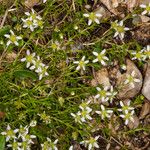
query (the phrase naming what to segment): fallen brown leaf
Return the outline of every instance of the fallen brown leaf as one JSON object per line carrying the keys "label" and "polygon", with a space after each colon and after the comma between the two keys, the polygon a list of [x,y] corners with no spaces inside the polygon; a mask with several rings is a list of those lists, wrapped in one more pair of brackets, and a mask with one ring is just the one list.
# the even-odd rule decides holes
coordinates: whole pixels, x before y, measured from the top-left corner
{"label": "fallen brown leaf", "polygon": [[39,0],[26,0],[24,4],[25,4],[26,7],[31,8],[36,5],[41,1]]}

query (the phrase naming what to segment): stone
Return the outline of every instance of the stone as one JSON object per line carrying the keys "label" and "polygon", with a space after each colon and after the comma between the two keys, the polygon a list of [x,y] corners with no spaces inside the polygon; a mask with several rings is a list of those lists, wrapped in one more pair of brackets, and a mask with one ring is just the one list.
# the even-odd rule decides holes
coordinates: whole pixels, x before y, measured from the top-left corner
{"label": "stone", "polygon": [[150,113],[150,103],[149,102],[145,102],[143,106],[142,107],[140,114],[139,119],[141,119],[145,118],[146,115]]}
{"label": "stone", "polygon": [[91,85],[94,86],[98,86],[99,84],[104,86],[105,88],[106,86],[109,87],[111,86],[109,79],[109,77],[108,70],[106,68],[102,68],[102,69],[96,72],[95,75],[94,79],[91,80]]}
{"label": "stone", "polygon": [[144,81],[143,88],[142,89],[142,93],[147,99],[148,100],[150,101],[150,62],[149,60],[148,64],[145,76]]}
{"label": "stone", "polygon": [[[118,69],[117,77],[117,81],[116,86],[117,87],[119,92],[117,96],[118,99],[128,99],[132,98],[137,95],[140,91],[142,87],[142,81],[143,81],[141,72],[139,70],[136,66],[130,59],[126,59],[126,63],[127,71],[124,73],[122,75]],[[140,80],[140,82],[134,82],[134,87],[133,87],[129,84],[124,84],[125,80],[126,82],[127,76],[128,75],[132,75],[130,74],[134,71],[135,73],[135,78]]]}

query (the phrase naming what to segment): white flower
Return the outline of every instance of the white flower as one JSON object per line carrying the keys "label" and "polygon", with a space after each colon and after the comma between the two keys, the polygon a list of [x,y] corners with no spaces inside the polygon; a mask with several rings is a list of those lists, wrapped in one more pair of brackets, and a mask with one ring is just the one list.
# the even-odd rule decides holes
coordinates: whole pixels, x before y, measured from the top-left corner
{"label": "white flower", "polygon": [[108,57],[105,56],[105,54],[106,50],[104,49],[101,53],[93,52],[94,55],[98,57],[92,61],[94,62],[92,63],[98,62],[98,61],[103,65],[105,66],[106,65],[105,60],[109,61],[107,60],[109,60]]}
{"label": "white flower", "polygon": [[105,105],[101,105],[101,111],[96,111],[97,114],[101,115],[101,118],[104,119],[107,117],[108,118],[110,118],[112,113],[114,112],[111,110],[106,110],[104,106]]}
{"label": "white flower", "polygon": [[21,63],[22,62],[26,61],[27,62],[26,67],[29,68],[31,64],[35,62],[34,57],[35,57],[35,53],[30,54],[30,51],[28,49],[26,52],[27,56],[26,57],[21,59]]}
{"label": "white flower", "polygon": [[7,144],[7,148],[8,147],[12,148],[12,150],[21,150],[20,145],[21,147],[21,143],[16,141],[15,138],[12,144]]}
{"label": "white flower", "polygon": [[82,102],[79,106],[80,109],[83,110],[93,110],[89,107],[87,106],[89,105],[91,101],[89,100],[86,102]]}
{"label": "white flower", "polygon": [[124,104],[121,100],[120,102],[120,106],[123,108],[117,110],[124,113],[128,113],[130,111],[134,110],[134,108],[130,106],[130,102],[132,101],[128,101],[126,106],[125,104],[124,106]]}
{"label": "white flower", "polygon": [[117,94],[116,90],[115,92],[112,85],[110,88],[110,91],[106,94],[110,97],[109,98],[111,104],[113,100]]}
{"label": "white flower", "polygon": [[138,52],[131,52],[131,53],[134,57],[133,56],[132,60],[136,60],[136,59],[140,61],[144,61],[146,58],[143,52],[143,50],[142,50]]}
{"label": "white flower", "polygon": [[9,39],[10,40],[8,40],[6,45],[9,46],[11,44],[15,44],[17,47],[19,45],[18,40],[21,40],[23,38],[20,36],[16,36],[12,30],[10,30],[10,34],[11,32],[10,36],[9,34],[5,34],[4,36]]}
{"label": "white flower", "polygon": [[134,83],[138,83],[141,82],[140,79],[135,78],[135,71],[132,71],[131,75],[127,74],[127,76],[126,74],[127,78],[124,83],[125,84],[130,84],[133,89],[135,87]]}
{"label": "white flower", "polygon": [[28,134],[29,130],[29,127],[27,126],[23,127],[21,124],[18,132],[18,134],[19,132],[18,137],[23,137]]}
{"label": "white flower", "polygon": [[79,65],[77,66],[76,70],[80,70],[81,69],[85,70],[85,66],[88,62],[89,64],[89,60],[86,60],[85,62],[85,57],[84,55],[80,61],[76,61],[72,63],[77,64]]}
{"label": "white flower", "polygon": [[58,139],[56,139],[53,143],[50,138],[47,137],[47,141],[45,141],[42,145],[41,143],[42,150],[58,150],[58,149],[56,145],[58,141]]}
{"label": "white flower", "polygon": [[45,66],[40,68],[39,68],[36,70],[34,71],[37,72],[39,75],[39,80],[40,80],[44,77],[49,75],[47,71],[48,67],[49,66]]}
{"label": "white flower", "polygon": [[30,123],[30,127],[35,127],[37,125],[37,121],[36,120],[32,120]]}
{"label": "white flower", "polygon": [[37,23],[36,25],[35,22],[34,23],[32,17],[25,19],[22,18],[23,24],[24,22],[23,28],[29,28],[33,33],[34,29],[37,27]]}
{"label": "white flower", "polygon": [[16,133],[20,130],[18,129],[12,130],[8,124],[7,127],[7,128],[5,132],[1,132],[1,134],[6,136],[6,141],[8,141],[13,138],[14,139],[18,138],[16,137]]}
{"label": "white flower", "polygon": [[146,60],[146,58],[150,59],[150,45],[146,45],[148,46],[144,47],[144,49],[142,50],[144,54],[145,58]]}
{"label": "white flower", "polygon": [[39,28],[37,27],[43,28],[43,23],[42,19],[38,14],[37,16],[35,12],[32,8],[31,10],[32,12],[31,13],[27,12],[24,13],[27,15],[27,18],[25,19],[22,18],[23,24],[24,22],[23,28],[28,28],[33,32],[35,28]]}
{"label": "white flower", "polygon": [[34,59],[33,63],[32,61],[33,64],[30,68],[30,70],[32,70],[36,69],[35,72],[38,72],[36,73],[41,72],[41,68],[45,66],[45,64],[43,64],[39,56],[38,55],[36,59]]}
{"label": "white flower", "polygon": [[99,88],[101,87],[96,87],[96,88],[98,92],[98,93],[95,97],[96,99],[100,98],[102,102],[105,102],[109,100],[109,97],[108,96],[110,95],[108,91],[109,87],[104,87],[104,89]]}
{"label": "white flower", "polygon": [[79,115],[81,115],[81,120],[82,122],[86,122],[86,120],[92,120],[92,116],[91,118],[90,113],[92,110],[93,109],[90,109],[86,110],[81,110],[83,111],[79,112]]}
{"label": "white flower", "polygon": [[83,14],[84,17],[89,18],[88,23],[89,27],[92,23],[93,22],[94,22],[98,24],[100,24],[100,23],[99,19],[103,16],[99,13],[96,13],[93,12],[89,13]]}
{"label": "white flower", "polygon": [[35,143],[31,140],[37,137],[34,135],[27,134],[23,136],[22,137],[22,141],[27,142],[28,144],[32,144]]}
{"label": "white flower", "polygon": [[73,116],[74,118],[76,123],[78,123],[82,124],[81,118],[81,114],[80,111],[76,113],[77,114],[71,113],[72,118]]}
{"label": "white flower", "polygon": [[125,124],[126,126],[129,122],[130,121],[134,122],[133,113],[134,115],[134,110],[130,111],[132,112],[125,112],[125,113],[120,115],[120,117],[124,119],[125,120]]}
{"label": "white flower", "polygon": [[23,141],[19,144],[21,144],[21,148],[18,150],[31,150],[31,144],[33,143],[28,143],[27,141]]}
{"label": "white flower", "polygon": [[93,147],[98,148],[99,148],[99,146],[97,142],[97,140],[98,140],[100,136],[96,136],[95,138],[91,137],[90,138],[89,140],[85,140],[81,142],[80,143],[80,144],[84,144],[86,148],[88,145],[88,150],[92,150],[95,148]]}
{"label": "white flower", "polygon": [[120,36],[118,37],[122,40],[124,37],[125,31],[128,31],[130,29],[128,28],[123,26],[123,21],[118,22],[118,20],[114,21],[116,22],[112,22],[111,27],[116,31],[114,35],[114,37]]}
{"label": "white flower", "polygon": [[144,15],[148,14],[149,16],[150,14],[150,3],[146,5],[142,4],[141,3],[140,7],[146,9],[140,14]]}

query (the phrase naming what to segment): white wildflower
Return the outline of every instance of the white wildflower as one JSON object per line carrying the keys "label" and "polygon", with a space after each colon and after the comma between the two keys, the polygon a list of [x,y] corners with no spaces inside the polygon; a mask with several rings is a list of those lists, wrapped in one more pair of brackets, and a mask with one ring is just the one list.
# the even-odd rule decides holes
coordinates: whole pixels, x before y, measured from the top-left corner
{"label": "white wildflower", "polygon": [[14,142],[13,140],[12,144],[7,144],[7,147],[12,148],[12,150],[21,150],[20,145],[21,147],[21,143],[16,141],[14,138]]}
{"label": "white wildflower", "polygon": [[97,114],[101,115],[102,120],[103,119],[112,117],[111,116],[111,115],[113,112],[114,111],[110,110],[105,109],[104,105],[101,105],[101,111],[96,111]]}
{"label": "white wildflower", "polygon": [[129,122],[130,121],[134,122],[133,113],[134,115],[134,110],[130,111],[132,112],[125,112],[125,113],[120,115],[120,117],[124,119],[125,120],[125,124],[126,126]]}
{"label": "white wildflower", "polygon": [[144,49],[142,50],[144,54],[146,60],[147,58],[150,59],[150,45],[146,45],[148,46],[144,47]]}
{"label": "white wildflower", "polygon": [[132,71],[131,75],[127,74],[127,78],[124,83],[124,84],[128,84],[131,85],[132,89],[133,88],[135,87],[135,83],[137,83],[141,82],[140,79],[135,78],[135,71]]}
{"label": "white wildflower", "polygon": [[107,94],[109,98],[110,103],[112,103],[113,100],[117,94],[117,92],[113,89],[113,85],[112,87],[111,85],[110,90]]}
{"label": "white wildflower", "polygon": [[93,150],[95,148],[99,148],[99,146],[97,142],[97,140],[98,140],[100,136],[96,136],[95,138],[91,137],[90,138],[89,140],[85,140],[81,142],[80,143],[80,144],[84,144],[86,148],[87,146],[88,148],[88,150]]}
{"label": "white wildflower", "polygon": [[108,57],[105,56],[106,50],[104,48],[104,51],[103,49],[101,53],[93,52],[93,53],[97,58],[93,60],[93,63],[98,62],[98,61],[104,66],[107,64],[104,62],[109,60]]}
{"label": "white wildflower", "polygon": [[146,9],[140,14],[144,15],[148,14],[150,17],[150,3],[146,5],[142,4],[141,3],[140,7]]}
{"label": "white wildflower", "polygon": [[102,102],[105,102],[109,100],[109,97],[108,96],[110,95],[108,91],[109,87],[104,87],[104,89],[99,88],[101,87],[96,87],[96,88],[98,92],[98,93],[95,97],[96,99],[100,98]]}
{"label": "white wildflower", "polygon": [[143,50],[142,50],[138,52],[135,51],[130,53],[133,55],[132,60],[136,60],[136,59],[140,61],[144,61],[146,58],[143,52]]}
{"label": "white wildflower", "polygon": [[11,44],[15,44],[17,47],[19,45],[18,40],[21,40],[23,38],[20,36],[16,36],[12,30],[10,30],[10,34],[11,32],[10,36],[9,34],[5,34],[4,36],[9,39],[10,40],[8,40],[6,45],[9,46]]}
{"label": "white wildflower", "polygon": [[76,114],[72,113],[71,114],[72,117],[74,117],[76,123],[78,123],[82,124],[81,118],[81,114],[79,110]]}
{"label": "white wildflower", "polygon": [[85,62],[85,57],[84,55],[80,61],[76,61],[72,63],[77,64],[79,65],[77,66],[76,70],[80,70],[81,69],[85,70],[85,66],[88,62],[89,64],[89,60],[86,60]]}
{"label": "white wildflower", "polygon": [[116,22],[112,22],[111,27],[116,31],[114,35],[114,37],[120,36],[118,37],[122,40],[124,37],[125,32],[129,30],[129,28],[125,27],[124,28],[123,21],[118,22],[118,20],[114,21]]}
{"label": "white wildflower", "polygon": [[89,13],[83,14],[84,17],[89,18],[88,23],[89,27],[92,23],[93,22],[94,22],[98,24],[100,24],[100,23],[99,19],[103,16],[99,13],[96,13],[93,12]]}
{"label": "white wildflower", "polygon": [[6,137],[6,141],[9,141],[11,139],[17,139],[16,134],[19,130],[19,129],[12,130],[10,126],[11,125],[7,125],[7,127],[6,131],[0,133]]}
{"label": "white wildflower", "polygon": [[58,150],[57,146],[55,145],[58,143],[58,139],[56,139],[53,143],[50,138],[47,137],[47,141],[45,141],[42,145],[41,143],[42,150]]}
{"label": "white wildflower", "polygon": [[126,106],[125,104],[124,106],[124,104],[121,100],[120,102],[120,106],[123,107],[117,110],[124,113],[128,113],[130,111],[134,110],[134,108],[130,106],[130,102],[132,101],[128,101]]}
{"label": "white wildflower", "polygon": [[35,62],[34,56],[35,58],[35,53],[30,54],[30,51],[28,49],[26,52],[26,55],[27,53],[26,57],[21,59],[21,63],[22,62],[26,61],[27,62],[26,67],[29,68],[31,64]]}

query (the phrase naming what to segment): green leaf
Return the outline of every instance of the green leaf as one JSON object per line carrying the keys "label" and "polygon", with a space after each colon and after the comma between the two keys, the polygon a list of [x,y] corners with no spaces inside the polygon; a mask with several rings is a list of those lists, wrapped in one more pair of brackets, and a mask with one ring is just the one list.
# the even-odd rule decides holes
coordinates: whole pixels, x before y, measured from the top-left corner
{"label": "green leaf", "polygon": [[4,36],[4,35],[9,33],[10,29],[10,26],[5,26],[1,29],[0,30],[0,36]]}
{"label": "green leaf", "polygon": [[5,137],[4,136],[0,136],[0,150],[4,150],[5,146]]}
{"label": "green leaf", "polygon": [[37,78],[37,74],[31,71],[25,70],[18,70],[14,72],[14,76],[18,78],[30,78],[34,80],[35,80],[39,79]]}

